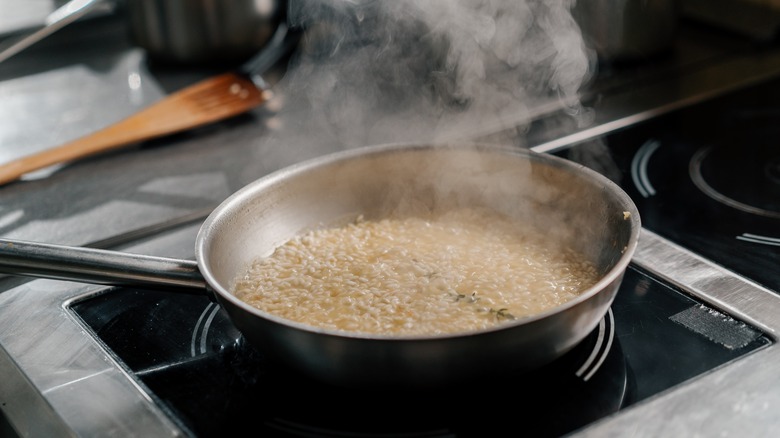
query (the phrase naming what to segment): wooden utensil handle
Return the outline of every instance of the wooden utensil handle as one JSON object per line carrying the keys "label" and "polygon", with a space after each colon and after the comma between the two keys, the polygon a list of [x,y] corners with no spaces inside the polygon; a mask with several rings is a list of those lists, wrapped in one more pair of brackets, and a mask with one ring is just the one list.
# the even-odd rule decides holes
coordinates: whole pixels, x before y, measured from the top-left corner
{"label": "wooden utensil handle", "polygon": [[271,96],[269,91],[260,89],[248,78],[238,73],[226,73],[199,82],[175,93],[129,117],[105,128],[65,144],[0,165],[0,184],[4,184],[15,180],[27,173],[56,164],[67,162],[149,139],[178,132],[231,117],[245,112],[265,102]]}

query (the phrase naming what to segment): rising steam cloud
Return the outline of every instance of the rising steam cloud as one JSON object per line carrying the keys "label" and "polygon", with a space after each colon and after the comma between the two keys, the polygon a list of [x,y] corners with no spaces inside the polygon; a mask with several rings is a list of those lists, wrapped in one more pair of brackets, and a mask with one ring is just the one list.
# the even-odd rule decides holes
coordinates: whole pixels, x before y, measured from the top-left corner
{"label": "rising steam cloud", "polygon": [[307,29],[300,52],[292,62],[283,84],[287,98],[285,111],[296,114],[290,120],[297,134],[340,143],[346,147],[391,142],[469,139],[523,125],[535,107],[553,101],[573,109],[579,108],[578,90],[590,76],[594,59],[585,47],[579,29],[571,15],[572,0],[303,0],[292,3],[289,21]]}

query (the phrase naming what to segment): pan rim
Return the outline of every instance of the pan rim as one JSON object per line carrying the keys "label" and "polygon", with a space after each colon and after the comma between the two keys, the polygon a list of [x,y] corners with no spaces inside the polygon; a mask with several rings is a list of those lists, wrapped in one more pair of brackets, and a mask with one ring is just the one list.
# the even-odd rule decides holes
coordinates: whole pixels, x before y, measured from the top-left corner
{"label": "pan rim", "polygon": [[[305,160],[272,172],[244,186],[221,202],[209,215],[201,226],[196,236],[195,257],[200,272],[210,289],[222,299],[255,316],[291,328],[315,334],[344,338],[394,342],[403,341],[435,341],[484,335],[510,328],[532,324],[558,314],[589,300],[624,275],[636,251],[642,226],[638,209],[632,199],[619,185],[600,173],[581,164],[556,156],[519,147],[488,143],[466,142],[432,142],[428,143],[412,142],[399,142],[363,146],[334,152]],[[224,285],[217,281],[213,273],[205,263],[208,243],[212,235],[222,227],[216,226],[234,209],[230,206],[243,205],[264,188],[312,169],[350,160],[357,157],[374,156],[402,151],[427,150],[434,148],[448,148],[468,150],[487,150],[526,157],[575,172],[603,186],[626,209],[621,213],[630,223],[630,233],[627,244],[618,260],[598,281],[575,298],[545,311],[485,328],[434,334],[388,334],[359,332],[324,328],[290,320],[256,308],[234,296]],[[617,291],[617,287],[610,300],[610,305]]]}

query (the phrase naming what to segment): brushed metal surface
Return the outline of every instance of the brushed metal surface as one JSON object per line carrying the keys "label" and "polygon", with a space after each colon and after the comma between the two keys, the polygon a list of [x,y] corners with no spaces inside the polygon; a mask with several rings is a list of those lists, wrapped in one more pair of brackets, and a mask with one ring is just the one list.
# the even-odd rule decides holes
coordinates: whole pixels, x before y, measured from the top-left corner
{"label": "brushed metal surface", "polygon": [[66,296],[73,298],[88,291],[66,283],[55,284],[43,279],[2,294],[3,303],[0,307],[2,322],[2,350],[0,354],[0,370],[4,370],[0,385],[0,396],[3,409],[20,436],[126,436],[130,437],[183,436],[182,431],[151,399],[100,344],[86,336],[84,329],[65,308],[62,299]]}
{"label": "brushed metal surface", "polygon": [[170,0],[163,2],[152,0],[127,1],[125,14],[128,21],[131,39],[157,60],[170,64],[222,63],[245,59],[264,47],[271,38],[278,25],[286,19],[287,0],[225,0],[218,2],[203,0]]}

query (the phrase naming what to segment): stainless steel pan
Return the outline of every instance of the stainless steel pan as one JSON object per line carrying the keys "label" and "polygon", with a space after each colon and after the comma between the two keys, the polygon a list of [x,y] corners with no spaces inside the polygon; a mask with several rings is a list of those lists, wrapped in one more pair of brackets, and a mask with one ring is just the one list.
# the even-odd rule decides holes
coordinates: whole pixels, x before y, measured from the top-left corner
{"label": "stainless steel pan", "polygon": [[[329,155],[278,171],[250,184],[226,199],[204,222],[195,241],[196,262],[0,239],[0,271],[10,274],[81,281],[100,284],[125,285],[209,293],[225,308],[233,323],[249,341],[272,357],[321,381],[352,387],[418,387],[446,385],[509,371],[527,371],[549,362],[569,351],[594,329],[611,305],[637,244],[641,222],[634,203],[617,185],[601,175],[565,159],[514,148],[467,145],[417,145],[402,144],[367,147]],[[534,222],[550,239],[560,239],[583,252],[597,265],[602,279],[572,302],[539,315],[509,322],[498,327],[464,334],[424,336],[367,335],[324,330],[288,321],[246,305],[230,293],[231,280],[256,257],[270,254],[274,248],[302,231],[355,218],[359,213],[370,219],[422,209],[449,208],[452,204],[493,207],[520,221]]]}

